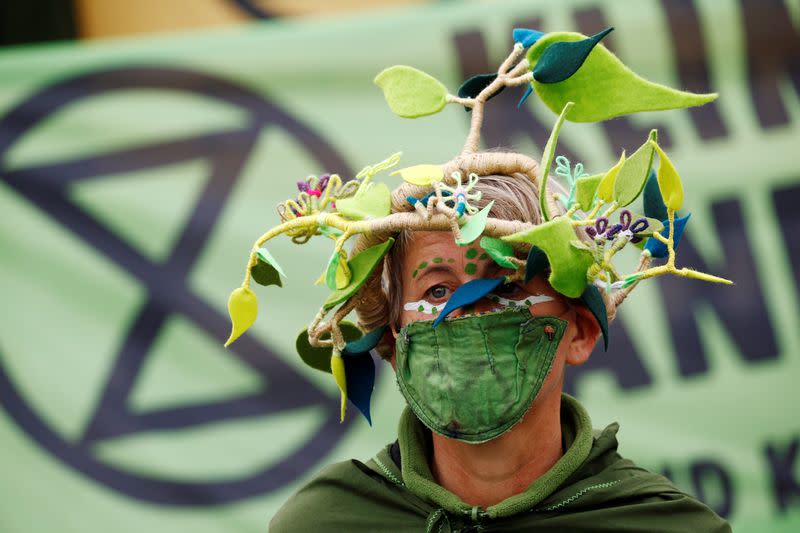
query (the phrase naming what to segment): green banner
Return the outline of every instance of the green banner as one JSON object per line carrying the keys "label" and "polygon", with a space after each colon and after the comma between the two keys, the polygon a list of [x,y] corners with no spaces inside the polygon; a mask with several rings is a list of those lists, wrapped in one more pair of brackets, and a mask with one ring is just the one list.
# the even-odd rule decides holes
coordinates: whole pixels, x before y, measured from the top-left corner
{"label": "green banner", "polygon": [[[609,25],[617,28],[604,42],[636,71],[655,81],[700,92],[720,92],[719,100],[703,108],[632,116],[600,124],[565,124],[558,151],[591,172],[609,168],[622,149],[639,146],[653,126],[684,179],[690,223],[678,262],[736,280],[733,288],[674,278],[647,282],[625,304],[611,331],[611,347],[568,375],[567,387],[585,403],[597,428],[619,420],[622,455],[672,478],[677,485],[707,502],[741,531],[795,531],[800,529],[800,461],[798,284],[800,280],[800,174],[796,163],[800,134],[800,6],[779,0],[673,1],[524,1],[499,3],[455,2],[357,17],[274,22],[194,35],[9,49],[0,52],[0,291],[3,311],[0,326],[0,468],[0,532],[262,531],[281,502],[325,464],[352,457],[365,460],[394,438],[403,402],[388,366],[380,365],[372,406],[373,428],[352,412],[344,424],[338,422],[338,391],[330,376],[307,369],[294,353],[295,334],[311,320],[328,289],[311,285],[328,261],[329,247],[277,241],[269,248],[288,272],[283,289],[259,287],[260,317],[253,328],[227,350],[221,347],[229,332],[226,304],[229,291],[240,283],[252,241],[278,220],[274,205],[296,194],[295,182],[310,173],[336,172],[347,176],[402,149],[402,165],[444,162],[461,150],[469,115],[454,107],[432,118],[402,120],[392,115],[371,79],[387,65],[409,64],[435,75],[453,92],[469,76],[494,70],[510,48],[512,27],[595,32]],[[533,97],[517,111],[519,92],[507,90],[488,106],[484,144],[510,147],[538,158],[555,117]]]}

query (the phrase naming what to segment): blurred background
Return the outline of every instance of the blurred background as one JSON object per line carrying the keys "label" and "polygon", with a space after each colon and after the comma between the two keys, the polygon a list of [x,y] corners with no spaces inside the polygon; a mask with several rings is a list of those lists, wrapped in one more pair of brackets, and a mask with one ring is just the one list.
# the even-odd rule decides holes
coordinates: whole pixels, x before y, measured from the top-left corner
{"label": "blurred background", "polygon": [[[584,367],[571,369],[566,387],[586,404],[596,428],[620,421],[621,454],[670,478],[730,520],[737,531],[800,531],[800,335],[798,307],[800,268],[800,2],[793,0],[539,0],[509,1],[139,0],[6,0],[0,4],[0,443],[0,530],[4,533],[137,531],[262,532],[280,503],[325,464],[353,457],[366,461],[394,438],[403,403],[389,369],[379,365],[370,428],[352,408],[345,424],[338,423],[338,392],[330,376],[306,368],[294,352],[294,341],[326,296],[326,288],[312,285],[330,255],[329,245],[278,241],[269,248],[289,273],[282,289],[257,287],[261,314],[251,331],[226,351],[228,293],[240,283],[252,242],[277,221],[274,205],[296,194],[295,182],[311,173],[338,172],[345,177],[402,149],[404,166],[447,161],[461,149],[469,117],[456,107],[418,121],[395,118],[371,80],[391,64],[411,64],[441,79],[452,93],[466,77],[494,70],[512,47],[512,27],[593,33],[612,25],[617,29],[603,42],[635,71],[652,80],[700,92],[720,92],[720,99],[704,108],[630,116],[601,124],[566,124],[557,151],[596,173],[644,141],[653,126],[682,175],[692,221],[678,254],[678,262],[736,280],[733,289],[688,280],[658,279],[636,289],[612,327],[609,353],[598,350]],[[538,158],[555,117],[535,97],[516,110],[522,90],[506,91],[490,104],[482,136],[486,147],[507,146]]]}

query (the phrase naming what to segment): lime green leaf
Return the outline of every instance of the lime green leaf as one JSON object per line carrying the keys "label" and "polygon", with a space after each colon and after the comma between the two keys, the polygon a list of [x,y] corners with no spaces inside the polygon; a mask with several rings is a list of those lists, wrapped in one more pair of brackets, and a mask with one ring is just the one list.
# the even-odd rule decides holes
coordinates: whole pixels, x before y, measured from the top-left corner
{"label": "lime green leaf", "polygon": [[676,169],[666,154],[655,141],[651,141],[651,145],[659,153],[659,166],[657,178],[662,197],[667,208],[676,211],[681,209],[683,201],[683,191],[681,179]]}
{"label": "lime green leaf", "polygon": [[[660,221],[656,219],[647,217],[640,217],[645,218],[648,222],[648,227],[644,231],[638,232],[634,235],[641,237],[645,237],[650,235],[654,233],[660,233],[664,228],[664,224]],[[634,221],[638,219],[634,214],[633,219]]]}
{"label": "lime green leaf", "polygon": [[251,278],[260,285],[265,286],[276,285],[280,287],[282,286],[280,276],[276,268],[270,264],[258,259],[255,265],[252,266],[250,270]]}
{"label": "lime green leaf", "polygon": [[354,196],[336,200],[336,209],[343,216],[352,220],[373,219],[381,218],[389,214],[391,209],[391,194],[387,185],[383,183],[373,183],[368,185],[366,189],[359,190]]}
{"label": "lime green leaf", "polygon": [[387,241],[363,250],[349,261],[349,267],[351,271],[351,276],[350,283],[346,286],[333,292],[328,298],[323,305],[324,309],[328,310],[351,297],[359,290],[367,280],[381,260],[391,247],[394,242],[394,238],[389,238]]}
{"label": "lime green leaf", "polygon": [[597,197],[604,202],[609,203],[612,201],[616,178],[625,161],[625,152],[623,151],[617,163],[606,172],[599,184],[597,190]]}
{"label": "lime green leaf", "polygon": [[573,102],[566,102],[553,128],[543,151],[541,163],[541,180],[539,194],[540,207],[543,218],[546,221],[550,220],[549,210],[547,203],[547,189],[546,185],[549,175],[550,168],[554,157],[559,133],[562,125],[568,112],[573,106]]}
{"label": "lime green leaf", "polygon": [[487,236],[483,236],[480,241],[480,245],[493,260],[501,267],[515,269],[517,268],[516,264],[509,259],[509,257],[515,257],[513,246],[500,239]]}
{"label": "lime green leaf", "polygon": [[460,229],[461,236],[456,241],[459,246],[465,246],[471,243],[481,236],[485,228],[490,211],[494,202],[493,200],[482,209],[474,215],[471,215],[468,220]]}
{"label": "lime green leaf", "polygon": [[395,175],[399,174],[403,180],[411,184],[421,186],[430,186],[442,180],[444,176],[443,170],[441,166],[432,164],[421,164],[410,167],[404,168],[393,172],[389,175]]}
{"label": "lime green leaf", "polygon": [[325,276],[326,285],[332,290],[336,290],[344,287],[349,284],[351,273],[348,266],[346,253],[343,249],[338,252],[334,251],[329,261]]}
{"label": "lime green leaf", "polygon": [[374,83],[382,89],[386,100],[392,111],[400,117],[411,118],[434,114],[442,110],[445,105],[448,92],[445,86],[439,81],[426,73],[409,66],[391,66],[379,73],[374,79]]}
{"label": "lime green leaf", "polygon": [[595,198],[595,194],[601,181],[604,176],[603,174],[598,174],[596,175],[580,177],[575,182],[575,200],[583,211],[588,211],[592,208]]}
{"label": "lime green leaf", "polygon": [[270,265],[277,270],[278,273],[283,277],[287,277],[285,273],[281,267],[267,249],[266,247],[261,247],[257,252],[258,259]]}
{"label": "lime green leaf", "polygon": [[[696,94],[677,90],[645,80],[633,72],[601,43],[593,48],[584,62],[571,77],[556,83],[540,83],[534,79],[531,83],[540,98],[554,113],[558,113],[568,101],[576,104],[565,117],[572,122],[595,122],[636,112],[683,108],[705,104],[716,99],[717,94]],[[584,34],[568,32],[557,32],[544,35],[529,50],[527,56],[532,72],[547,48],[555,42],[574,42],[588,39]]]}
{"label": "lime green leaf", "polygon": [[340,353],[333,353],[330,361],[332,374],[337,385],[340,391],[340,422],[344,422],[345,417],[347,401],[347,387],[346,376],[343,359]]}
{"label": "lime green leaf", "polygon": [[231,292],[228,302],[228,309],[232,325],[232,329],[229,337],[224,346],[227,347],[247,330],[255,321],[257,314],[257,300],[256,296],[249,288],[239,287]]}
{"label": "lime green leaf", "polygon": [[[296,338],[295,347],[297,352],[305,364],[313,368],[324,372],[331,373],[331,367],[330,363],[332,352],[332,347],[317,347],[311,346],[308,336],[308,329],[303,329]],[[338,324],[346,343],[355,340],[362,336],[361,332],[352,322],[343,321]],[[329,340],[331,335],[325,335],[322,340]]]}
{"label": "lime green leaf", "polygon": [[648,141],[639,148],[628,158],[624,162],[616,178],[614,186],[614,200],[621,206],[626,206],[633,202],[641,193],[649,175],[654,153],[654,149],[650,141],[655,141],[657,133],[656,130],[651,130]]}
{"label": "lime green leaf", "polygon": [[525,242],[536,246],[545,253],[550,263],[551,271],[548,281],[555,290],[568,297],[575,298],[580,297],[586,287],[587,281],[587,272],[593,261],[593,256],[589,251],[576,249],[570,242],[577,239],[570,220],[564,217],[557,217],[552,220],[523,231],[501,238],[508,242]]}

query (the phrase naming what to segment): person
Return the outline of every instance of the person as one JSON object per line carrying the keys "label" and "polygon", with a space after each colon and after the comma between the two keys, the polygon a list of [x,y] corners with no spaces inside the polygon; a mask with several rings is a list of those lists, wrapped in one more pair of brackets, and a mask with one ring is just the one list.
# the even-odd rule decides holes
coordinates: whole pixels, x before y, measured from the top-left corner
{"label": "person", "polygon": [[[295,493],[280,509],[270,523],[270,531],[399,531],[730,531],[726,522],[701,502],[675,488],[669,480],[637,466],[617,453],[617,423],[598,431],[593,430],[587,411],[576,399],[562,393],[566,367],[586,362],[601,334],[597,321],[583,302],[562,296],[548,284],[546,270],[529,281],[501,285],[493,294],[497,298],[482,298],[468,311],[462,308],[451,315],[456,320],[498,311],[504,303],[530,301],[529,310],[532,317],[556,317],[567,324],[542,385],[519,422],[495,438],[479,444],[467,443],[429,430],[408,406],[401,416],[397,439],[364,464],[356,459],[331,465]],[[423,301],[432,307],[443,306],[457,288],[472,280],[507,275],[510,271],[480,254],[477,247],[458,247],[449,231],[401,233],[387,257],[386,290],[392,327],[388,334],[394,339],[402,328],[432,317],[415,302]],[[480,181],[483,203],[494,202],[490,215],[507,220],[539,221],[538,196],[531,183],[518,177],[492,176]],[[398,373],[396,350],[392,349],[387,360]],[[460,378],[465,388],[473,369],[468,368]],[[469,409],[481,408],[461,395],[453,401],[467,401]]]}
{"label": "person", "polygon": [[[608,348],[608,325],[625,299],[640,282],[665,274],[723,283],[730,281],[676,265],[676,251],[689,216],[679,216],[684,196],[680,177],[652,131],[641,147],[595,176],[554,153],[563,122],[596,122],[628,113],[703,105],[717,96],[681,92],[649,82],[631,72],[599,42],[610,29],[589,37],[580,34],[516,29],[513,50],[496,72],[466,80],[455,97],[434,77],[407,66],[390,67],[375,77],[394,113],[409,118],[437,113],[448,104],[462,105],[471,111],[469,131],[462,152],[445,164],[421,164],[399,170],[404,183],[393,191],[372,178],[399,163],[399,154],[365,168],[349,181],[330,174],[298,182],[299,195],[277,207],[282,222],[255,241],[243,283],[228,298],[232,329],[226,346],[244,333],[256,319],[258,303],[250,284],[280,285],[281,268],[265,246],[270,239],[285,234],[300,245],[323,236],[335,243],[322,279],[332,292],[295,344],[299,355],[308,366],[331,374],[341,394],[341,417],[350,403],[370,421],[370,399],[374,383],[374,354],[389,361],[407,405],[398,424],[398,438],[366,462],[354,459],[329,466],[291,496],[270,522],[270,531],[684,531],[729,532],[729,524],[702,503],[674,487],[667,478],[640,468],[617,452],[617,423],[595,431],[585,407],[562,391],[567,367],[585,363],[600,337]],[[486,103],[502,89],[527,84],[549,108],[559,115],[539,162],[520,153],[478,150]],[[629,245],[642,248],[635,271],[622,275],[612,259]],[[344,320],[354,310],[358,317],[358,327]],[[352,236],[356,238],[349,255],[344,246]],[[633,210],[639,199],[644,216]]]}

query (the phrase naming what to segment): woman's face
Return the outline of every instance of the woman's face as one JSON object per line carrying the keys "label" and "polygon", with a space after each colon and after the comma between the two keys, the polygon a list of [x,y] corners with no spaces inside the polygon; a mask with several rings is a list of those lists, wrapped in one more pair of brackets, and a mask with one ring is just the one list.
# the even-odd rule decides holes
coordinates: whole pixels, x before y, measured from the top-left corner
{"label": "woman's face", "polygon": [[[510,269],[500,267],[486,254],[476,241],[469,246],[461,247],[455,243],[451,232],[443,231],[415,232],[406,250],[402,263],[402,274],[400,327],[414,321],[434,319],[456,289],[465,283],[478,278],[493,278],[512,273]],[[501,285],[488,297],[474,304],[470,312],[479,313],[495,310],[508,305],[527,305],[532,315],[562,316],[571,306],[565,298],[552,289],[540,275],[527,283],[520,282]],[[452,312],[451,317],[459,316],[468,312],[462,308]]]}

